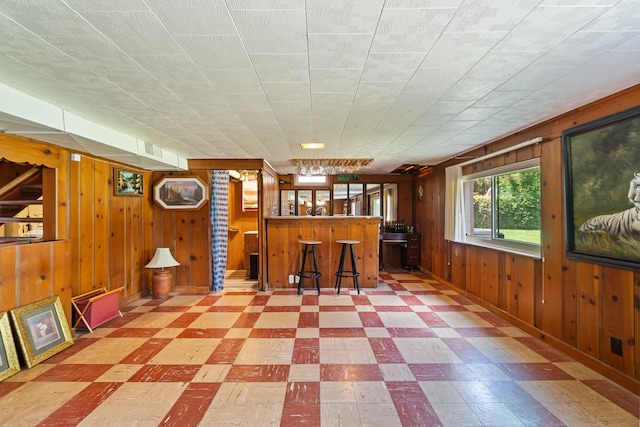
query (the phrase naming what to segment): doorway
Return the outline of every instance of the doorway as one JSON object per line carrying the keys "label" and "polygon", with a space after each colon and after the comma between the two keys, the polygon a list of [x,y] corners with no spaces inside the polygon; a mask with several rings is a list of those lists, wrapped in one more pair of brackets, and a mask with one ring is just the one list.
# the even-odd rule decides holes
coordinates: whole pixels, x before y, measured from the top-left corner
{"label": "doorway", "polygon": [[258,170],[229,170],[228,219],[229,228],[228,237],[227,264],[225,276],[225,289],[258,289],[258,259],[259,255],[258,234],[258,225],[259,221],[258,214],[258,179],[260,175]]}

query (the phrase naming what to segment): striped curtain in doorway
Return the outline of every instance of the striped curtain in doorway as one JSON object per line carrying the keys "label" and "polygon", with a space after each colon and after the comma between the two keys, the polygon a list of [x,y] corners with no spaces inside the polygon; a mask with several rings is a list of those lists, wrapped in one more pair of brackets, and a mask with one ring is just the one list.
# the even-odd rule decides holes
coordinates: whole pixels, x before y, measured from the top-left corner
{"label": "striped curtain in doorway", "polygon": [[228,233],[228,199],[229,173],[225,170],[212,170],[211,207],[210,217],[212,228],[211,240],[212,250],[212,285],[211,290],[216,291],[220,291],[224,289],[224,283],[227,259]]}

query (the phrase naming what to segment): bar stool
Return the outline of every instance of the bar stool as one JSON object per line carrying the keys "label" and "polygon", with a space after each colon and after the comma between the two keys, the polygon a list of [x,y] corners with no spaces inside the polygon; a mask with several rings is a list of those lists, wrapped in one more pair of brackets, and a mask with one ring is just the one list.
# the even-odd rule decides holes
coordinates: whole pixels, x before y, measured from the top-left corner
{"label": "bar stool", "polygon": [[[354,282],[354,288],[356,288],[359,295],[360,291],[358,279],[359,274],[356,268],[356,260],[353,247],[354,244],[359,244],[360,242],[356,240],[336,240],[336,243],[342,244],[342,250],[338,270],[336,273],[336,282],[335,287],[339,295],[342,278],[352,278]],[[351,270],[344,270],[344,263],[347,246],[349,247],[351,259]]]}
{"label": "bar stool", "polygon": [[[321,244],[321,241],[307,240],[299,240],[298,242],[304,245],[303,252],[302,262],[300,270],[296,275],[299,277],[298,284],[298,288],[297,293],[300,294],[302,283],[302,279],[305,278],[315,279],[318,295],[320,295],[320,283],[319,279],[321,275],[318,268],[315,246]],[[305,270],[305,265],[308,251],[312,253],[313,259],[313,270]]]}

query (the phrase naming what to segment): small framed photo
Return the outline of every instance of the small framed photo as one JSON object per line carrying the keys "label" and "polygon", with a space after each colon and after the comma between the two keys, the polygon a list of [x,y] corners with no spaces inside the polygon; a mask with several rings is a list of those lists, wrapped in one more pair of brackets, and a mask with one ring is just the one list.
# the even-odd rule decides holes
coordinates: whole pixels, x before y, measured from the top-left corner
{"label": "small framed photo", "polygon": [[172,210],[198,210],[208,201],[208,193],[206,185],[197,177],[163,177],[154,187],[154,200],[165,209]]}
{"label": "small framed photo", "polygon": [[14,324],[18,339],[27,367],[30,368],[63,350],[73,344],[73,339],[59,297],[55,296],[14,309],[10,311],[11,317]]}
{"label": "small framed photo", "polygon": [[10,325],[8,313],[6,312],[0,312],[0,382],[20,371],[20,364],[16,350]]}
{"label": "small framed photo", "polygon": [[114,168],[114,194],[117,196],[141,196],[144,194],[143,175],[139,173],[123,170],[125,169]]}

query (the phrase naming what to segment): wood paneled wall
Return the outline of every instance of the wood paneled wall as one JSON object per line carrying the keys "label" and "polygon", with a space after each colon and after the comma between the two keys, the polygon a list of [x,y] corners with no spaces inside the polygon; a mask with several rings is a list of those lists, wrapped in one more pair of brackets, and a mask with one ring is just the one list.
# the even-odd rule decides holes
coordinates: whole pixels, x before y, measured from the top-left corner
{"label": "wood paneled wall", "polygon": [[[500,150],[538,136],[545,140],[538,145],[497,157],[473,167],[485,169],[534,157],[540,157],[542,187],[541,192],[541,226],[544,261],[487,248],[444,241],[445,168],[455,162],[435,166],[432,174],[416,179],[415,184],[424,186],[424,199],[415,202],[418,224],[417,231],[423,235],[422,268],[466,293],[489,309],[513,321],[524,329],[562,349],[598,371],[637,393],[640,386],[640,346],[638,342],[640,327],[640,272],[636,272],[575,261],[566,257],[563,193],[561,134],[563,130],[636,106],[640,104],[640,85],[531,128],[470,153],[478,156]],[[618,356],[610,352],[610,336],[621,338],[623,342],[623,356]]]}
{"label": "wood paneled wall", "polygon": [[13,162],[43,165],[49,168],[43,177],[46,196],[54,194],[55,203],[51,203],[46,214],[56,219],[45,223],[45,236],[52,236],[49,241],[4,247],[0,251],[0,310],[7,310],[59,294],[68,320],[71,325],[71,297],[99,287],[111,289],[124,286],[123,299],[132,300],[144,295],[150,286],[150,273],[143,268],[152,255],[151,189],[150,185],[151,173],[143,173],[146,185],[144,197],[115,196],[113,190],[113,168],[125,166],[82,154],[80,162],[71,161],[71,151],[49,144],[18,137],[0,134],[0,157]]}
{"label": "wood paneled wall", "polygon": [[[211,233],[210,218],[210,193],[207,200],[199,209],[194,211],[184,210],[166,210],[161,206],[154,203],[153,208],[153,247],[168,247],[180,265],[172,269],[174,279],[173,286],[177,288],[187,288],[206,291],[210,288],[211,280],[211,256],[210,237]],[[209,192],[211,188],[211,173],[207,170],[194,170],[196,171],[165,173],[157,172],[153,174],[153,184],[157,183],[164,177],[197,176],[206,184]]]}

